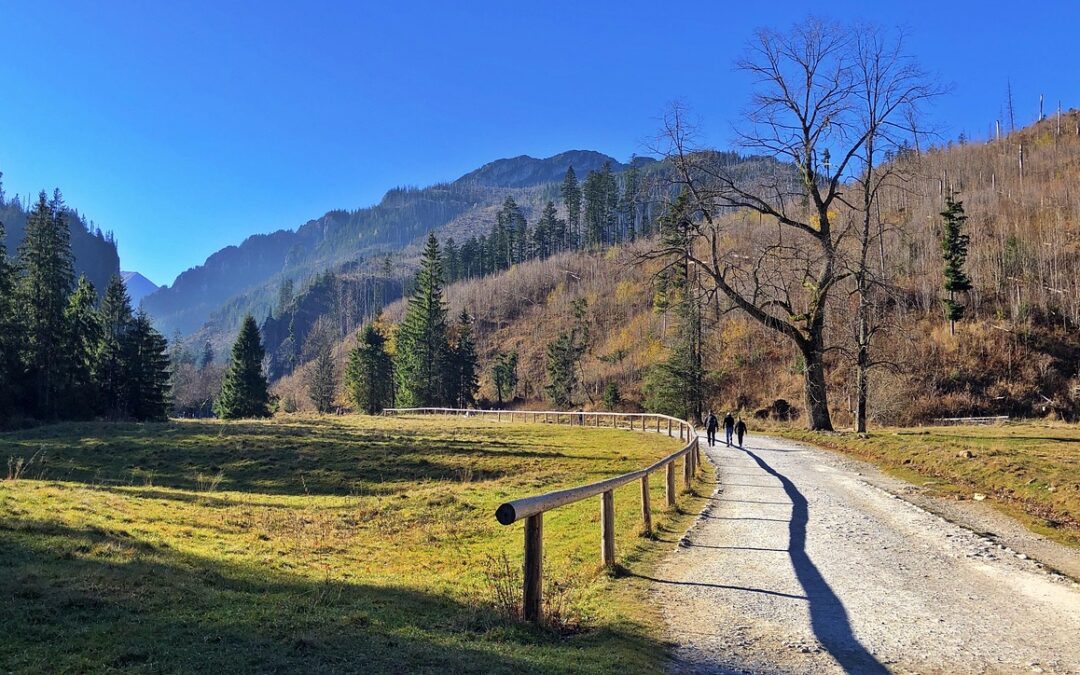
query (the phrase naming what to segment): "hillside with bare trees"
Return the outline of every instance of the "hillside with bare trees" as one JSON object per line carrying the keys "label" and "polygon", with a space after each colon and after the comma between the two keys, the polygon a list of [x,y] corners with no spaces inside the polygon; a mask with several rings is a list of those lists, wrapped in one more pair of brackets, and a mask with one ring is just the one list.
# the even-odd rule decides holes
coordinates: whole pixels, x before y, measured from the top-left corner
{"label": "hillside with bare trees", "polygon": [[[1080,199],[1075,186],[1080,184],[1080,114],[1071,111],[988,143],[949,144],[920,152],[913,148],[890,160],[907,179],[883,189],[880,201],[881,238],[876,239],[872,257],[889,284],[874,308],[878,335],[869,389],[869,418],[874,423],[920,423],[937,417],[999,414],[1075,418],[1080,408]],[[672,352],[678,319],[664,302],[658,283],[665,264],[648,256],[657,246],[655,239],[617,245],[603,251],[566,253],[517,265],[499,274],[449,285],[446,295],[451,316],[464,309],[476,317],[475,331],[482,368],[480,397],[485,403],[497,400],[490,369],[499,354],[518,353],[518,380],[513,395],[517,405],[544,405],[548,347],[583,307],[588,336],[573,402],[586,408],[643,408],[650,372]],[[803,361],[795,350],[716,295],[702,294],[702,357],[706,405],[776,415],[800,412]],[[836,422],[850,425],[854,414],[853,322],[856,297],[843,282],[828,307],[827,378]],[[945,197],[951,193],[964,205],[970,242],[966,268],[973,287],[963,298],[968,310],[952,335],[943,313],[942,216]],[[302,377],[284,378],[278,393],[304,406]],[[384,318],[390,327],[402,316],[403,303],[390,305]],[[737,220],[748,216],[735,210],[725,217]],[[340,361],[351,338],[336,350]],[[604,393],[617,390],[617,403]],[[841,208],[838,220],[852,216]]]}

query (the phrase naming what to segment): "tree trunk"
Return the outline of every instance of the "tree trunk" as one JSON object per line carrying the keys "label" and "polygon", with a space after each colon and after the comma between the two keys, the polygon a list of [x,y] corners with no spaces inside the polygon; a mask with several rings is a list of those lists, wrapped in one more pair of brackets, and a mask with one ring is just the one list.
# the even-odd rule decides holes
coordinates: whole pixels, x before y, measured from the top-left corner
{"label": "tree trunk", "polygon": [[805,361],[804,376],[804,400],[807,413],[808,429],[815,431],[833,431],[827,399],[827,391],[823,349],[819,338],[801,351]]}
{"label": "tree trunk", "polygon": [[859,341],[857,351],[856,374],[856,403],[855,420],[857,433],[867,433],[867,411],[869,354],[869,339],[867,333],[867,322],[864,314],[859,320]]}

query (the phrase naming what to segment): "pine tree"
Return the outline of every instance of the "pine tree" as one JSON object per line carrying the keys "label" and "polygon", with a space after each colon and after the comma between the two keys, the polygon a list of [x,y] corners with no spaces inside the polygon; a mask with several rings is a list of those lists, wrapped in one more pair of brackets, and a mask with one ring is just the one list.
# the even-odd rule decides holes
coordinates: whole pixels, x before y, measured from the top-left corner
{"label": "pine tree", "polygon": [[497,354],[492,374],[493,383],[496,390],[497,399],[500,406],[507,400],[512,400],[518,381],[517,368],[519,356],[517,350],[509,354]]}
{"label": "pine tree", "polygon": [[443,273],[438,243],[433,233],[429,235],[416,280],[416,287],[409,301],[405,316],[398,332],[395,371],[398,381],[398,395],[404,407],[421,407],[438,405],[444,402],[446,365],[448,360],[447,313],[443,299]]}
{"label": "pine tree", "polygon": [[455,327],[455,339],[450,352],[447,370],[447,383],[446,400],[452,407],[467,408],[475,405],[475,395],[479,387],[477,371],[478,367],[478,359],[472,334],[472,319],[467,312],[463,310]]}
{"label": "pine tree", "polygon": [[349,397],[357,409],[372,415],[380,412],[393,404],[393,364],[386,347],[386,338],[373,323],[365,327],[356,345],[350,353],[345,375],[345,382]]}
{"label": "pine tree", "polygon": [[19,248],[19,265],[22,274],[17,288],[18,304],[26,330],[24,346],[36,413],[53,419],[57,416],[66,365],[64,350],[65,323],[64,312],[74,284],[74,273],[69,231],[60,194],[57,190],[50,202],[43,191],[38,202],[28,217],[23,241]]}
{"label": "pine tree", "polygon": [[101,402],[94,375],[97,370],[97,361],[102,335],[101,318],[96,308],[97,294],[93,285],[82,275],[65,308],[66,338],[65,351],[68,359],[67,380],[64,388],[65,396],[65,416],[80,418],[90,416],[99,411],[96,406]]}
{"label": "pine tree", "polygon": [[964,213],[963,202],[954,200],[953,194],[946,197],[946,209],[940,214],[944,221],[942,244],[944,263],[944,289],[950,294],[943,302],[946,317],[950,324],[950,332],[955,334],[955,322],[962,319],[966,308],[955,300],[955,293],[969,291],[972,286],[971,281],[963,269],[968,254],[969,236],[961,231],[968,217]]}
{"label": "pine tree", "polygon": [[165,421],[168,412],[171,375],[169,351],[167,341],[153,326],[147,314],[141,309],[133,319],[127,336],[126,363],[126,389],[128,396],[127,408],[131,417],[140,421]]}
{"label": "pine tree", "polygon": [[101,408],[107,416],[115,419],[127,417],[130,413],[128,404],[130,400],[127,365],[129,361],[128,351],[130,344],[128,336],[134,320],[129,297],[124,283],[117,274],[111,278],[102,301],[99,314],[101,334],[94,361],[95,365],[94,380],[101,396]]}
{"label": "pine tree", "polygon": [[567,227],[565,240],[558,242],[558,251],[577,248],[580,232],[582,193],[572,166],[568,166],[561,188],[561,193],[564,205],[567,210]]}
{"label": "pine tree", "polygon": [[231,360],[215,405],[215,412],[223,419],[262,417],[270,417],[270,400],[267,383],[262,366],[265,353],[255,319],[251,315],[247,315],[244,320],[238,337],[232,349]]}

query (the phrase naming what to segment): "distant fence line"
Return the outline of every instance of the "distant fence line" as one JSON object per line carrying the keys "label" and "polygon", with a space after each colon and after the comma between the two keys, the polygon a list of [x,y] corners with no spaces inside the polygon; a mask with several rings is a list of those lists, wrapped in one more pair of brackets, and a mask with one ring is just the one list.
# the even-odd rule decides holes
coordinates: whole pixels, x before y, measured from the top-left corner
{"label": "distant fence line", "polygon": [[1009,416],[1003,416],[960,417],[944,418],[934,418],[933,423],[941,425],[988,425],[1003,424],[1009,421]]}
{"label": "distant fence line", "polygon": [[609,569],[615,565],[614,489],[635,481],[640,483],[641,514],[644,532],[651,533],[652,525],[649,489],[649,475],[664,468],[666,506],[676,506],[676,461],[683,457],[683,477],[686,489],[690,488],[700,462],[700,451],[695,427],[690,423],[670,416],[644,413],[573,412],[561,411],[505,411],[426,407],[385,409],[384,414],[440,414],[458,416],[476,416],[486,419],[563,424],[597,428],[617,428],[664,433],[673,438],[676,433],[687,444],[679,450],[644,468],[586,485],[544,493],[507,502],[499,506],[495,514],[497,521],[506,526],[524,518],[524,580],[522,613],[525,620],[535,622],[541,618],[542,596],[543,512],[600,495],[601,564]]}

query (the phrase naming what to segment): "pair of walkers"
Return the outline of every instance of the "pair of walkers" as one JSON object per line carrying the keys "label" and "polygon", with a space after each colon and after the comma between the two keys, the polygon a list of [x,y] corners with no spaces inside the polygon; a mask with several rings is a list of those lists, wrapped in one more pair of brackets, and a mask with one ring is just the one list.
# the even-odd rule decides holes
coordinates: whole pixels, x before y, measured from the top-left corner
{"label": "pair of walkers", "polygon": [[[743,441],[747,428],[746,423],[740,417],[737,421],[730,411],[725,416],[723,422],[726,439],[726,445],[731,448],[732,444],[733,436],[737,436],[738,447],[743,448]],[[719,426],[719,422],[714,412],[710,411],[705,421],[709,447],[714,447],[716,444],[716,433]]]}

